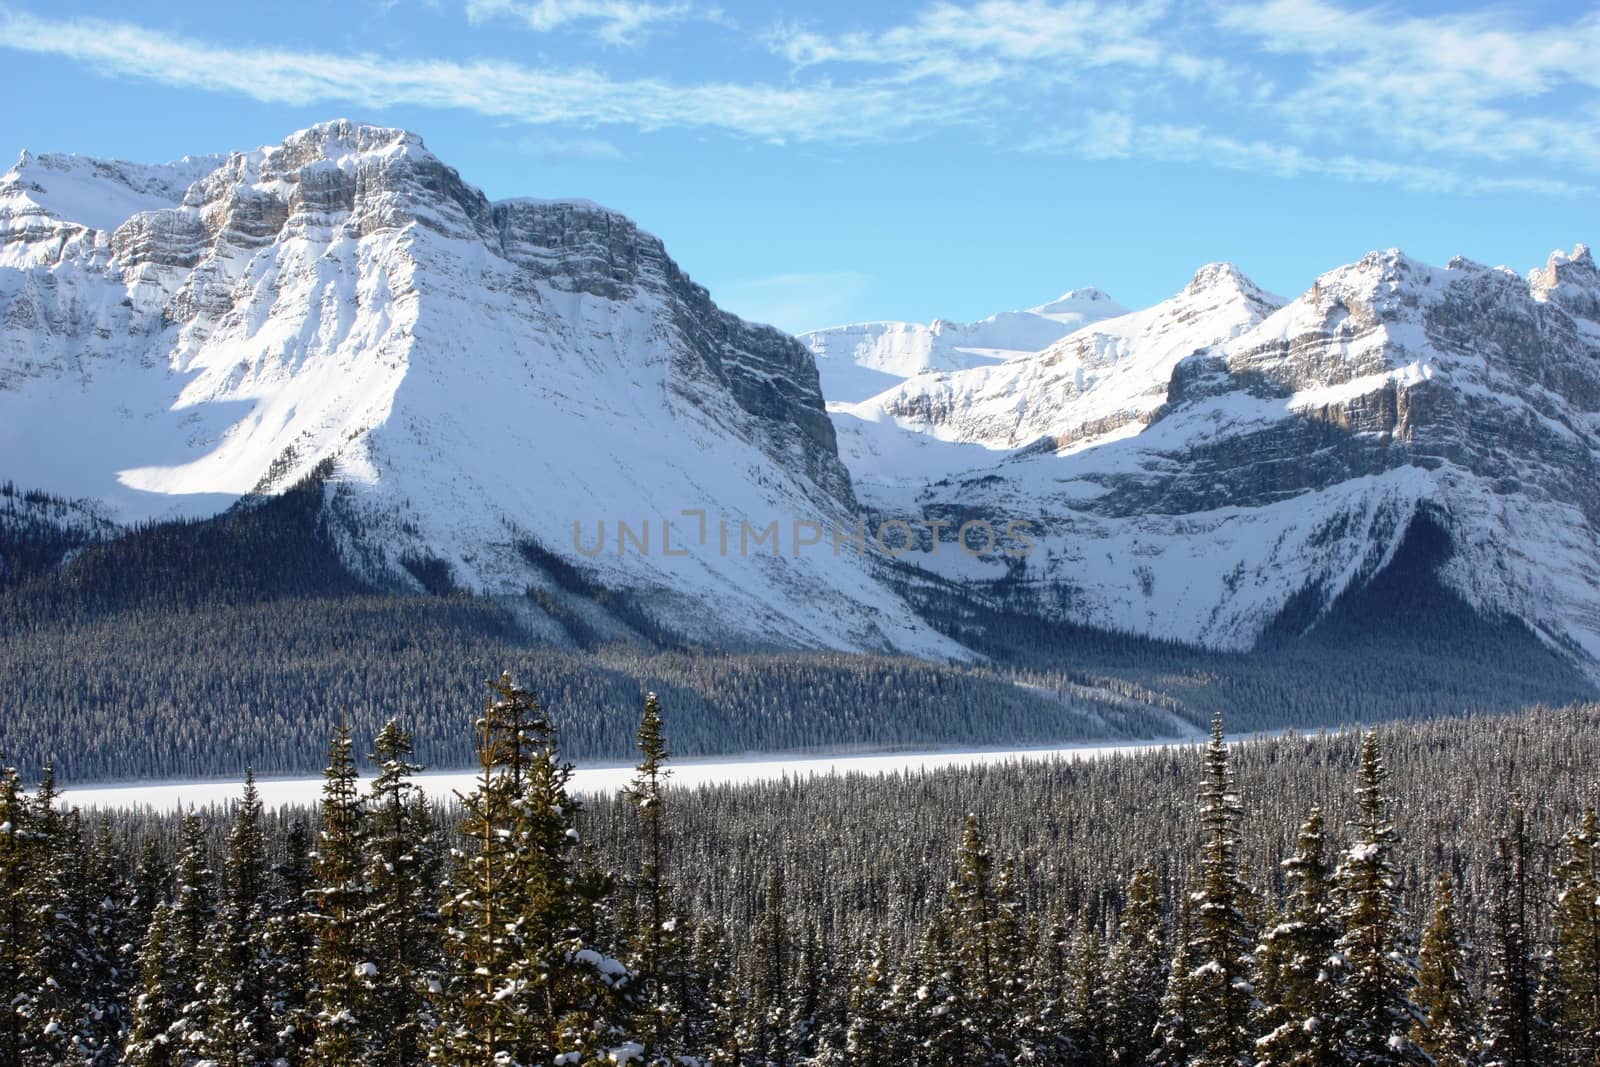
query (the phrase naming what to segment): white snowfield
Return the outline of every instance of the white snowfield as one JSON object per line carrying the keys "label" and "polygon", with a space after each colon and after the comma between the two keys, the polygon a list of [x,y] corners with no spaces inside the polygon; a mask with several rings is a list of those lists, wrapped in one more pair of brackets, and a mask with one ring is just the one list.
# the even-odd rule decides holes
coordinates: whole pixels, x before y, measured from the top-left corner
{"label": "white snowfield", "polygon": [[927,325],[892,321],[860,323],[798,334],[815,355],[823,392],[831,404],[864,401],[903,380],[926,372],[945,372],[985,366],[1039,351],[1092,322],[1124,314],[1126,310],[1098,289],[1070,290],[1049,303],[1025,310],[1002,312],[971,324],[937,320]]}
{"label": "white snowfield", "polygon": [[[1053,747],[846,754],[790,757],[758,755],[735,758],[672,761],[670,785],[681,788],[852,775],[878,776],[913,775],[944,768],[1064,760],[1097,759],[1167,747],[1201,744],[1197,737],[1126,743],[1082,743]],[[240,797],[243,781],[221,779],[102,785],[74,785],[62,790],[62,804],[87,809],[146,809],[164,811],[227,805]],[[261,778],[256,782],[265,808],[316,804],[323,786],[321,777]],[[577,794],[593,794],[620,791],[636,773],[631,764],[578,766],[571,788]],[[414,779],[430,798],[445,800],[473,791],[476,775],[469,771],[424,772]]]}

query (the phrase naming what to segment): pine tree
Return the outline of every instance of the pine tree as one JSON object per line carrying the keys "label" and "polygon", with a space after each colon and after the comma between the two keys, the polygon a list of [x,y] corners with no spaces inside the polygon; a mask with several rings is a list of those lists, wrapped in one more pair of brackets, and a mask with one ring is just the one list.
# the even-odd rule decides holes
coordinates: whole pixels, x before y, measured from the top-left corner
{"label": "pine tree", "polygon": [[1189,984],[1195,1010],[1191,1019],[1198,1048],[1194,1067],[1228,1067],[1251,1063],[1249,1026],[1253,1000],[1250,984],[1253,938],[1245,910],[1249,893],[1238,873],[1239,824],[1242,816],[1220,717],[1212,723],[1212,736],[1206,752],[1204,784],[1200,794],[1200,819],[1203,836],[1199,886],[1194,918]]}
{"label": "pine tree", "polygon": [[172,912],[170,907],[164,900],[154,908],[139,958],[139,987],[132,1005],[130,1033],[122,1062],[130,1067],[177,1067],[184,1059],[179,1022],[180,1003],[187,993],[173,975],[171,958]]}
{"label": "pine tree", "polygon": [[1510,802],[1508,833],[1497,842],[1499,857],[1497,890],[1493,904],[1494,943],[1486,1015],[1485,1064],[1489,1067],[1533,1067],[1541,1062],[1539,1039],[1546,1025],[1536,1012],[1539,976],[1530,933],[1530,842],[1526,827],[1526,815],[1520,794],[1513,792]]}
{"label": "pine tree", "polygon": [[696,925],[692,964],[703,1005],[689,1020],[693,1029],[690,1046],[703,1054],[706,1064],[722,1067],[737,1063],[740,1057],[739,1030],[744,1011],[739,984],[729,956],[726,930],[715,919]]}
{"label": "pine tree", "polygon": [[943,1064],[978,1063],[987,1060],[988,1047],[974,1044],[964,992],[967,985],[961,953],[957,946],[952,912],[947,908],[934,913],[923,930],[915,973],[908,975],[906,1013],[908,1036],[915,1051],[913,1063],[930,1067]]}
{"label": "pine tree", "polygon": [[77,813],[63,814],[57,807],[53,768],[46,766],[31,804],[32,833],[25,842],[30,858],[25,862],[24,889],[26,920],[22,953],[24,971],[32,990],[25,991],[27,1020],[24,1039],[24,1060],[60,1063],[81,1053],[81,1036],[76,1018],[84,989],[86,948],[83,931],[77,924],[83,912],[68,900],[83,878],[83,842]]}
{"label": "pine tree", "polygon": [[28,893],[31,880],[30,870],[35,853],[32,813],[15,767],[0,768],[0,1064],[19,1064],[28,1047],[27,1034],[32,1002],[37,993],[37,984],[29,966],[28,943],[32,928]]}
{"label": "pine tree", "polygon": [[1075,1063],[1087,1067],[1103,1067],[1110,1062],[1109,1047],[1111,1043],[1107,1016],[1106,991],[1107,980],[1104,944],[1098,930],[1084,916],[1073,938],[1070,960],[1070,996],[1067,1022]]}
{"label": "pine tree", "polygon": [[1151,1067],[1188,1067],[1202,1051],[1196,1025],[1198,1013],[1203,1010],[1196,997],[1194,976],[1194,909],[1202,894],[1197,888],[1184,895],[1180,902],[1177,936],[1168,970],[1168,979],[1160,1003],[1148,1061]]}
{"label": "pine tree", "polygon": [[462,801],[466,813],[460,830],[472,845],[453,864],[445,905],[449,970],[440,1005],[440,1026],[429,1055],[438,1063],[493,1063],[497,1056],[519,1063],[584,1062],[607,1055],[632,1056],[634,1046],[620,1022],[630,973],[623,964],[597,947],[599,921],[611,890],[610,880],[579,864],[578,834],[573,821],[580,805],[567,792],[573,768],[560,759],[555,731],[534,696],[504,675],[492,684],[489,706],[478,722],[480,775],[476,792]]}
{"label": "pine tree", "polygon": [[788,1043],[791,1032],[788,993],[791,982],[792,948],[784,897],[784,883],[781,871],[775,867],[768,875],[762,910],[754,932],[748,984],[750,996],[740,1034],[740,1045],[756,1058],[756,1062],[788,1067],[792,1059]]}
{"label": "pine tree", "polygon": [[1110,971],[1107,1010],[1108,1039],[1107,1059],[1117,1067],[1145,1064],[1155,1047],[1154,1034],[1168,975],[1169,954],[1165,945],[1159,882],[1151,867],[1139,867],[1131,876],[1119,925],[1119,937],[1107,963]]}
{"label": "pine tree", "polygon": [[284,859],[273,868],[275,906],[267,924],[267,945],[277,970],[272,982],[275,1037],[277,1058],[296,1065],[305,1061],[314,1037],[314,1024],[310,1003],[310,963],[313,929],[305,917],[313,882],[310,833],[305,823],[296,819],[284,836]]}
{"label": "pine tree", "polygon": [[1555,920],[1557,942],[1556,965],[1562,988],[1559,1032],[1564,1063],[1600,1066],[1600,833],[1594,808],[1586,809],[1578,830],[1567,833],[1564,844],[1566,854],[1558,871],[1559,895]]}
{"label": "pine tree", "polygon": [[976,815],[968,813],[957,854],[955,875],[950,887],[949,908],[957,967],[950,972],[960,977],[955,991],[962,1008],[961,1022],[965,1038],[963,1053],[969,1063],[1005,1061],[1009,1032],[998,1023],[1006,1017],[1006,983],[1013,975],[1017,961],[1007,955],[1015,946],[1015,918],[1010,903],[1001,896],[994,871],[994,861],[985,842]]}
{"label": "pine tree", "polygon": [[568,791],[574,768],[561,758],[556,730],[531,693],[506,681],[497,691],[502,701],[525,708],[519,746],[527,758],[522,790],[515,803],[511,831],[515,874],[526,896],[515,924],[522,951],[511,974],[532,1025],[533,1044],[527,1052],[530,1062],[557,1056],[578,1057],[580,1062],[614,1055],[633,1057],[644,1051],[626,1027],[634,974],[601,945],[601,928],[609,918],[614,881],[582,860],[575,820],[582,806]]}
{"label": "pine tree", "polygon": [[87,859],[81,890],[75,894],[74,903],[81,911],[80,925],[85,932],[88,949],[84,1003],[80,1009],[87,1060],[92,1067],[117,1063],[129,1022],[124,996],[136,966],[136,948],[148,927],[133,923],[129,896],[132,884],[126,873],[126,858],[113,837],[109,820],[98,822]]}
{"label": "pine tree", "polygon": [[177,1006],[178,1020],[173,1029],[174,1046],[183,1050],[185,1055],[199,1055],[206,1037],[207,1007],[205,972],[207,937],[215,919],[214,882],[200,821],[192,811],[185,816],[182,829],[182,847],[178,863],[167,940],[169,948],[168,973]]}
{"label": "pine tree", "polygon": [[1470,992],[1466,968],[1456,924],[1452,879],[1443,874],[1438,881],[1434,913],[1422,941],[1419,957],[1417,985],[1414,996],[1421,1017],[1412,1028],[1411,1039],[1439,1067],[1471,1067],[1477,1061],[1474,1037],[1477,1024],[1477,1009]]}
{"label": "pine tree", "polygon": [[1262,1003],[1256,1028],[1263,1036],[1257,1041],[1257,1057],[1263,1063],[1285,1067],[1330,1067],[1340,1061],[1334,1043],[1333,1000],[1336,976],[1331,966],[1337,935],[1331,876],[1326,855],[1324,824],[1320,810],[1314,809],[1298,834],[1296,854],[1281,865],[1290,888],[1285,916],[1268,930],[1258,950],[1261,974],[1257,984]]}
{"label": "pine tree", "polygon": [[892,1017],[888,1014],[893,984],[889,969],[886,948],[881,938],[874,943],[872,951],[858,961],[853,971],[848,999],[849,1019],[845,1043],[847,1062],[862,1067],[888,1067],[901,1062],[900,1039],[896,1033]]}
{"label": "pine tree", "polygon": [[208,999],[205,1050],[206,1058],[221,1067],[246,1067],[269,1060],[274,1046],[272,980],[276,969],[267,952],[266,931],[269,909],[266,850],[262,826],[262,808],[253,773],[247,773],[243,796],[237,807],[228,843],[219,925],[208,955],[206,980]]}
{"label": "pine tree", "polygon": [[1356,794],[1357,819],[1352,828],[1356,839],[1337,870],[1343,931],[1336,945],[1346,964],[1338,996],[1338,1038],[1347,1061],[1362,1065],[1417,1063],[1421,1059],[1407,1037],[1419,1013],[1407,996],[1413,979],[1401,948],[1396,911],[1396,889],[1392,860],[1393,830],[1388,821],[1386,787],[1388,777],[1376,733],[1368,732],[1363,741]]}
{"label": "pine tree", "polygon": [[369,1063],[399,1065],[418,1062],[437,1023],[426,991],[441,978],[432,934],[437,918],[434,895],[438,869],[430,839],[430,817],[426,797],[410,779],[423,768],[409,761],[414,749],[411,735],[391,719],[376,737],[372,757],[379,770],[372,784],[367,819],[370,828],[365,880],[367,895],[358,922],[375,975],[371,981],[370,1011],[366,1026],[372,1037]]}
{"label": "pine tree", "polygon": [[[429,1061],[453,1067],[494,1063],[526,1040],[526,1024],[514,1009],[513,964],[522,947],[507,934],[524,905],[524,889],[517,877],[511,839],[513,819],[526,769],[519,718],[527,708],[498,699],[499,688],[476,725],[479,774],[474,793],[460,798],[464,814],[458,830],[466,848],[453,849],[444,900],[446,975],[435,1007],[440,1024],[430,1045]],[[501,685],[509,689],[510,676],[502,676]]]}
{"label": "pine tree", "polygon": [[320,825],[312,867],[314,880],[306,918],[312,929],[311,955],[308,962],[314,1038],[307,1063],[333,1067],[367,1060],[372,1032],[366,1021],[372,965],[361,937],[360,918],[368,900],[364,874],[365,810],[359,789],[350,729],[341,722],[330,744],[319,811]]}
{"label": "pine tree", "polygon": [[664,785],[671,772],[665,765],[670,757],[666,745],[659,701],[655,693],[648,693],[637,734],[640,761],[625,794],[637,812],[641,855],[638,871],[631,884],[633,924],[630,939],[630,953],[637,976],[635,1026],[652,1062],[672,1062],[679,1056],[688,1054],[688,1015],[693,1011],[689,951],[693,931],[673,906],[664,837],[666,811]]}

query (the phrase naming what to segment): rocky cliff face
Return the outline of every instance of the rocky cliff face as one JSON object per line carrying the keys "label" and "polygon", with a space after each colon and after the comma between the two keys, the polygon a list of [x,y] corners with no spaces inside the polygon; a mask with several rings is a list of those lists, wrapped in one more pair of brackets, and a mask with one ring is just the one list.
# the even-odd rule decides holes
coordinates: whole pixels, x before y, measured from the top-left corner
{"label": "rocky cliff face", "polygon": [[[27,155],[0,180],[0,477],[72,496],[99,499],[124,520],[213,513],[249,492],[275,492],[331,460],[330,510],[352,564],[368,575],[405,583],[417,572],[484,592],[519,597],[529,586],[561,592],[546,565],[552,557],[580,566],[591,584],[632,594],[667,626],[719,642],[952,651],[846,553],[788,554],[795,519],[827,527],[854,516],[855,501],[807,350],[792,338],[723,313],[672,261],[659,241],[622,216],[585,201],[489,201],[407,132],[334,121],[253,152],[159,167]],[[745,524],[760,533],[776,520],[784,530],[781,554],[738,542]],[[735,548],[721,551],[718,523],[733,527]],[[618,521],[638,538],[620,550]]]}
{"label": "rocky cliff face", "polygon": [[[964,398],[942,411],[906,410],[899,395],[873,400],[898,419],[899,430],[984,438],[1007,448],[982,465],[938,479],[917,497],[922,508],[955,514],[1000,513],[1035,519],[1043,536],[1033,557],[989,572],[1041,611],[1096,624],[1232,647],[1248,647],[1294,602],[1308,620],[1383,568],[1415,521],[1439,523],[1450,541],[1440,576],[1480,612],[1521,618],[1553,645],[1591,657],[1600,652],[1599,470],[1600,286],[1589,251],[1581,247],[1526,278],[1460,260],[1438,269],[1390,250],[1324,275],[1302,297],[1281,306],[1225,268],[1209,268],[1156,316],[1166,331],[1113,319],[1005,370],[1032,389],[985,389],[975,374],[941,382],[907,382],[906,391]],[[858,478],[870,501],[881,492],[865,469]],[[1222,300],[1189,303],[1222,282]],[[1102,374],[1088,391],[1079,385],[1091,368]],[[1005,407],[1022,395],[1051,402]],[[1121,367],[1136,369],[1124,385],[1116,376]]]}

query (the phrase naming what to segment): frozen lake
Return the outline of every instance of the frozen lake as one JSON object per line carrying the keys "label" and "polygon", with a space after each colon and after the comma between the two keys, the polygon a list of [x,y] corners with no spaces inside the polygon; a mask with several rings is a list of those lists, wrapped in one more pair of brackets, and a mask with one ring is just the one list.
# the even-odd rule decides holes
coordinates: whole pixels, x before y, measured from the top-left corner
{"label": "frozen lake", "polygon": [[[1169,746],[1200,743],[1198,738],[1133,742],[1084,742],[1052,747],[810,755],[756,755],[671,761],[671,785],[682,787],[856,774],[881,776],[950,767],[1016,762],[1095,758]],[[242,778],[73,785],[62,790],[62,803],[87,808],[148,808],[161,811],[226,804],[240,796]],[[265,807],[312,804],[320,797],[321,776],[258,779],[258,787]],[[634,776],[632,764],[579,765],[573,783],[574,792],[591,794],[619,790]],[[471,791],[476,774],[471,770],[425,772],[414,779],[430,796],[447,799],[454,793]]]}

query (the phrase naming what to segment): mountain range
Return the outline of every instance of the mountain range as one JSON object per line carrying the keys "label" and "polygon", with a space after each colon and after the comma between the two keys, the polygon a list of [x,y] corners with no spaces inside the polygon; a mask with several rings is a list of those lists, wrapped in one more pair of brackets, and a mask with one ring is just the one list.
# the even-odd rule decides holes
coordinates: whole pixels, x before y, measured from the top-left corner
{"label": "mountain range", "polygon": [[[1437,600],[1423,608],[1523,630],[1556,659],[1600,678],[1600,277],[1583,245],[1524,275],[1459,259],[1437,268],[1389,249],[1327,272],[1292,300],[1262,291],[1231,264],[1207,264],[1172,299],[1131,312],[1094,288],[971,324],[866,323],[793,336],[728,315],[632,220],[585,200],[488,200],[409,132],[336,121],[297,132],[275,146],[154,166],[28,152],[0,178],[0,479],[40,494],[26,521],[63,521],[99,542],[140,525],[224,514],[313,481],[321,490],[320,522],[350,574],[377,589],[474,593],[510,607],[533,640],[564,641],[577,617],[589,632],[625,639],[658,630],[712,648],[818,648],[974,661],[993,650],[972,636],[986,612],[1231,652],[1312,634],[1399,565],[1422,569]],[[22,580],[16,536],[0,543],[0,584]]]}

